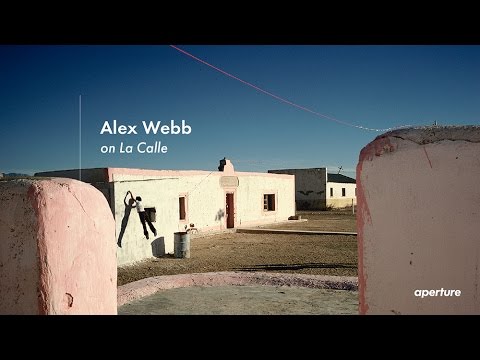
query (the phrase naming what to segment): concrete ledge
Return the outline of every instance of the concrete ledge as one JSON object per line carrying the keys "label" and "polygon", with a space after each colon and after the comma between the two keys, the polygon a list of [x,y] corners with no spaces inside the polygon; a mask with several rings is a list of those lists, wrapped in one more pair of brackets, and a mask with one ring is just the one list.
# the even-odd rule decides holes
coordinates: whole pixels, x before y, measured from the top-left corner
{"label": "concrete ledge", "polygon": [[285,274],[258,272],[212,272],[206,273],[183,274],[153,277],[140,280],[118,287],[117,294],[117,305],[120,306],[130,302],[155,293],[162,290],[194,286],[253,285],[286,286],[307,287],[305,288],[331,289],[355,291],[358,289],[358,284],[357,277],[329,276],[320,275],[292,274]]}
{"label": "concrete ledge", "polygon": [[[213,236],[221,234],[233,233],[237,232],[237,228],[231,228],[227,229],[220,229],[214,230],[196,229],[196,231],[190,232],[190,239],[199,238]],[[259,225],[251,229],[262,229],[262,226],[266,226],[297,223],[307,222],[309,219],[300,219],[296,220],[289,220]],[[249,227],[245,229],[250,229]]]}
{"label": "concrete ledge", "polygon": [[346,232],[324,231],[319,231],[297,230],[292,230],[270,229],[247,228],[241,229],[243,228],[237,228],[236,231],[238,233],[262,233],[285,234],[309,235],[348,235],[355,236],[358,234],[355,232]]}

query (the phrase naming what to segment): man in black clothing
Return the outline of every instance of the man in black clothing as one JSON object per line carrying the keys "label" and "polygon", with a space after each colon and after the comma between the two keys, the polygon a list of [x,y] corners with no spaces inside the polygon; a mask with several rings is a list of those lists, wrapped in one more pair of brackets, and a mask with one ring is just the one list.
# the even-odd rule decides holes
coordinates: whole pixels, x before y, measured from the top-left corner
{"label": "man in black clothing", "polygon": [[134,197],[130,190],[129,192],[131,197],[135,202],[136,204],[131,207],[136,207],[138,213],[144,230],[144,235],[145,235],[147,239],[149,239],[149,235],[147,229],[146,224],[147,222],[149,226],[151,231],[153,232],[154,236],[157,236],[157,232],[145,211],[144,207],[142,203],[142,198],[138,195],[134,200]]}

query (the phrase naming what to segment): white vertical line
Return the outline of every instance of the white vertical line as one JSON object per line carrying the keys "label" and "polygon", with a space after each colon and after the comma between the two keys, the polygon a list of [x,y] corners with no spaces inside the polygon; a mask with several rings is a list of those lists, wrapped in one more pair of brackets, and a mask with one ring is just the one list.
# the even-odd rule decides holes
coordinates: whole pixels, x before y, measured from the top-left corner
{"label": "white vertical line", "polygon": [[[81,160],[81,153],[82,155],[81,148],[81,141],[82,143],[81,134],[81,124],[82,108],[81,95],[79,95],[79,181],[81,181],[81,167],[82,169]],[[83,213],[78,212],[82,215],[80,220],[82,225],[82,229],[86,228],[85,227],[84,224],[84,218]],[[82,201],[82,192],[81,190],[79,194],[80,198],[80,204]]]}
{"label": "white vertical line", "polygon": [[79,95],[79,181],[81,181],[82,180],[81,175],[82,168],[81,161],[82,154],[81,145],[82,144],[81,131],[82,112],[82,108],[81,97],[83,95]]}

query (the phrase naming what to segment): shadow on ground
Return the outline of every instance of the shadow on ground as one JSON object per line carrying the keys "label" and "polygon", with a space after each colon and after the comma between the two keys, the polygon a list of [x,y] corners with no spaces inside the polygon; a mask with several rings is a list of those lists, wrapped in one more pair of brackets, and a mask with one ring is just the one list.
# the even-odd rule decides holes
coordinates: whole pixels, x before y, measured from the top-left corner
{"label": "shadow on ground", "polygon": [[298,270],[312,268],[357,268],[357,264],[344,264],[328,263],[330,264],[324,263],[305,263],[301,264],[262,264],[250,266],[236,268],[233,270],[240,271],[251,271],[268,270]]}

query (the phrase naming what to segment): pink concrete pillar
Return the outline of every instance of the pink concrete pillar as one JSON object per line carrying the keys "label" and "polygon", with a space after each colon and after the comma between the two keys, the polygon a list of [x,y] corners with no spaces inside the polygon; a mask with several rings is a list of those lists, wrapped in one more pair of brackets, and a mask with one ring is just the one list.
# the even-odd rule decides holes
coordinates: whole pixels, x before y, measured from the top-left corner
{"label": "pink concrete pillar", "polygon": [[23,179],[0,181],[0,314],[117,314],[117,295],[116,284],[117,278],[115,228],[113,216],[105,198],[102,193],[90,185],[76,180],[59,178],[50,179]]}
{"label": "pink concrete pillar", "polygon": [[411,128],[389,132],[378,137],[361,151],[357,168],[357,220],[359,263],[360,314],[480,314],[480,126],[450,127],[435,127]]}

